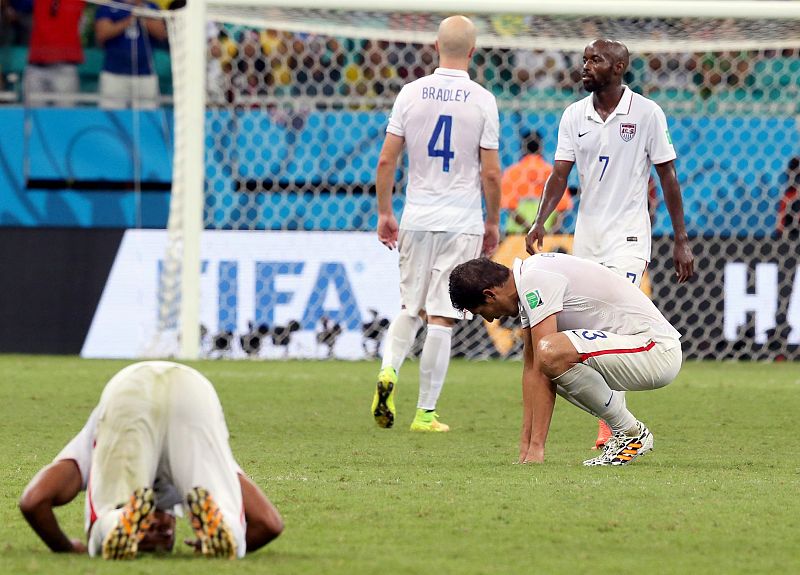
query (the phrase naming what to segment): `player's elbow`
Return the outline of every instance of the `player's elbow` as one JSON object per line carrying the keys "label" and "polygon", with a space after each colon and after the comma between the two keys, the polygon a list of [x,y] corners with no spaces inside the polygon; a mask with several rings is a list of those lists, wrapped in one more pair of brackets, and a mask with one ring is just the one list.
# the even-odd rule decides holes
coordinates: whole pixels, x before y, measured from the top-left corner
{"label": "player's elbow", "polygon": [[393,170],[395,167],[397,162],[397,158],[385,153],[381,153],[378,159],[377,168],[379,170]]}
{"label": "player's elbow", "polygon": [[281,535],[284,529],[284,523],[279,513],[273,509],[271,513],[263,515],[257,518],[248,517],[247,522],[247,548],[248,552],[254,551],[266,545]]}
{"label": "player's elbow", "polygon": [[481,171],[481,177],[485,190],[486,188],[501,189],[502,173],[499,167],[484,167]]}
{"label": "player's elbow", "polygon": [[49,503],[36,489],[27,489],[22,495],[18,503],[20,511],[26,519],[34,517],[41,508]]}

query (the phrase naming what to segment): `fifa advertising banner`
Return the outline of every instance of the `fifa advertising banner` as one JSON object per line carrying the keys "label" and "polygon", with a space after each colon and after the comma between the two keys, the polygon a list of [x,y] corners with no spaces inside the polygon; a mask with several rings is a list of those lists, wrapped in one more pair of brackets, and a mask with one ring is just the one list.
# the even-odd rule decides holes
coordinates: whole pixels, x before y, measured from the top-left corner
{"label": "fifa advertising banner", "polygon": [[[399,310],[399,277],[397,252],[389,250],[379,243],[374,233],[336,232],[205,231],[202,236],[201,297],[202,350],[206,357],[316,358],[331,357],[358,359],[374,355],[389,321]],[[162,230],[128,230],[125,234],[80,354],[90,358],[123,358],[165,355],[166,349],[156,347],[160,301],[175,294],[163,294],[160,279],[168,234]]]}

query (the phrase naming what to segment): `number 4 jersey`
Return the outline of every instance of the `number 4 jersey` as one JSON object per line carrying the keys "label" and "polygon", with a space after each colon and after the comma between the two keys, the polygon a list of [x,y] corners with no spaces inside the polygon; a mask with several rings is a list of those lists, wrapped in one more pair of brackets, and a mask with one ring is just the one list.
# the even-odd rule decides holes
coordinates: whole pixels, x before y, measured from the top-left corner
{"label": "number 4 jersey", "polygon": [[499,121],[496,100],[491,93],[469,78],[468,72],[438,67],[434,73],[404,86],[396,99],[386,132],[405,138],[409,160],[406,200],[400,228],[414,231],[439,231],[483,235],[484,231],[481,196],[481,178],[480,149],[498,150]]}
{"label": "number 4 jersey", "polygon": [[545,253],[532,256],[524,260],[516,259],[513,265],[514,278],[520,302],[520,317],[524,328],[534,326],[556,312],[558,331],[583,330],[590,332],[585,337],[591,340],[595,331],[604,331],[624,335],[647,335],[657,342],[677,345],[681,335],[667,320],[645,294],[628,280],[599,264],[567,254]]}

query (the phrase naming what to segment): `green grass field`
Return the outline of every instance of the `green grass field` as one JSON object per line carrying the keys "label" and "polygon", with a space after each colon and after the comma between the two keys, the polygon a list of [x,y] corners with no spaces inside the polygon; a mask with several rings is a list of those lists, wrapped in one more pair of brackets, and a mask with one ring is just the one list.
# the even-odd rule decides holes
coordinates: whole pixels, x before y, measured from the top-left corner
{"label": "green grass field", "polygon": [[[408,363],[401,377],[398,402],[399,422],[394,430],[378,430],[368,412],[377,363],[314,362],[215,362],[193,363],[215,383],[226,412],[233,450],[243,468],[261,485],[284,516],[287,529],[279,540],[239,563],[215,562],[212,572],[289,574],[310,573],[740,573],[800,573],[798,534],[800,527],[800,364],[688,363],[675,383],[660,391],[629,394],[629,406],[655,433],[655,451],[627,468],[583,468],[597,425],[590,417],[559,399],[544,466],[515,466],[520,409],[520,363],[454,361],[439,406],[440,418],[454,428],[450,434],[431,436],[407,432],[416,399],[416,363]],[[209,566],[183,549],[168,558],[147,557],[125,565],[50,553],[27,526],[15,505],[26,482],[80,429],[109,377],[127,363],[50,357],[0,356],[0,403],[3,438],[0,513],[0,573],[194,573]],[[59,512],[62,525],[71,537],[82,534],[83,496]],[[189,535],[188,525],[181,524],[180,540]]]}

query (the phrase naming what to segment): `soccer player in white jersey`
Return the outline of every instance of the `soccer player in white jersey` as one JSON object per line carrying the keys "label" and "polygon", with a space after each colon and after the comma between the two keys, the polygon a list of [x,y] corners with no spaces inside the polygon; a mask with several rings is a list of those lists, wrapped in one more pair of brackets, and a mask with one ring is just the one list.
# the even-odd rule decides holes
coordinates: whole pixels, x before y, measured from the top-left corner
{"label": "soccer player in white jersey", "polygon": [[[378,426],[386,428],[392,427],[396,415],[394,397],[397,375],[423,321],[427,319],[427,333],[420,360],[417,412],[410,428],[415,431],[448,431],[449,427],[439,421],[435,409],[446,375],[450,359],[452,327],[461,314],[452,307],[448,295],[448,275],[456,265],[484,253],[490,255],[496,250],[499,237],[499,210],[501,174],[498,152],[499,120],[495,96],[469,78],[467,70],[475,48],[476,31],[472,22],[464,16],[453,16],[441,21],[438,32],[436,46],[440,64],[434,73],[404,86],[395,101],[378,163],[376,181],[379,214],[377,230],[379,240],[390,249],[399,249],[401,311],[390,325],[371,410]],[[396,166],[405,146],[408,153],[408,180],[405,206],[399,227],[393,212],[392,201]],[[485,199],[486,218],[484,223],[481,190]]]}
{"label": "soccer player in white jersey", "polygon": [[[236,558],[261,547],[282,533],[282,519],[273,505],[236,463],[228,443],[228,432],[219,400],[211,383],[194,369],[171,362],[151,361],[133,364],[117,373],[107,384],[98,403],[84,427],[53,460],[32,479],[21,497],[20,509],[31,526],[52,551],[86,553],[108,559],[133,559],[139,552],[172,550],[174,539],[175,512],[184,504],[197,538],[192,544],[198,552],[211,557]],[[86,491],[85,522],[88,544],[67,537],[58,524],[52,508],[71,502],[82,489]]]}
{"label": "soccer player in white jersey", "polygon": [[450,277],[450,294],[455,307],[481,316],[488,321],[508,316],[521,318],[524,345],[523,386],[523,416],[519,456],[519,463],[543,462],[556,393],[583,410],[608,422],[613,432],[600,456],[584,461],[584,465],[624,465],[653,449],[653,435],[627,408],[621,392],[657,389],[667,385],[678,375],[682,361],[680,335],[643,293],[627,279],[596,263],[566,254],[542,253],[523,260],[516,259],[512,269],[484,258],[470,261],[456,267]]}
{"label": "soccer player in white jersey", "polygon": [[[541,249],[545,223],[563,195],[572,165],[577,163],[581,192],[581,196],[574,238],[573,254],[603,264],[639,287],[651,256],[651,227],[648,206],[648,182],[653,164],[659,177],[674,231],[673,259],[678,282],[686,282],[693,274],[693,258],[685,226],[681,192],[674,165],[675,154],[664,113],[656,103],[630,90],[621,82],[629,62],[629,53],[624,43],[600,38],[592,42],[584,49],[582,82],[590,95],[568,107],[561,118],[553,171],[545,186],[539,212],[526,239],[527,251],[532,254]],[[601,420],[595,448],[601,447],[611,432]]]}

